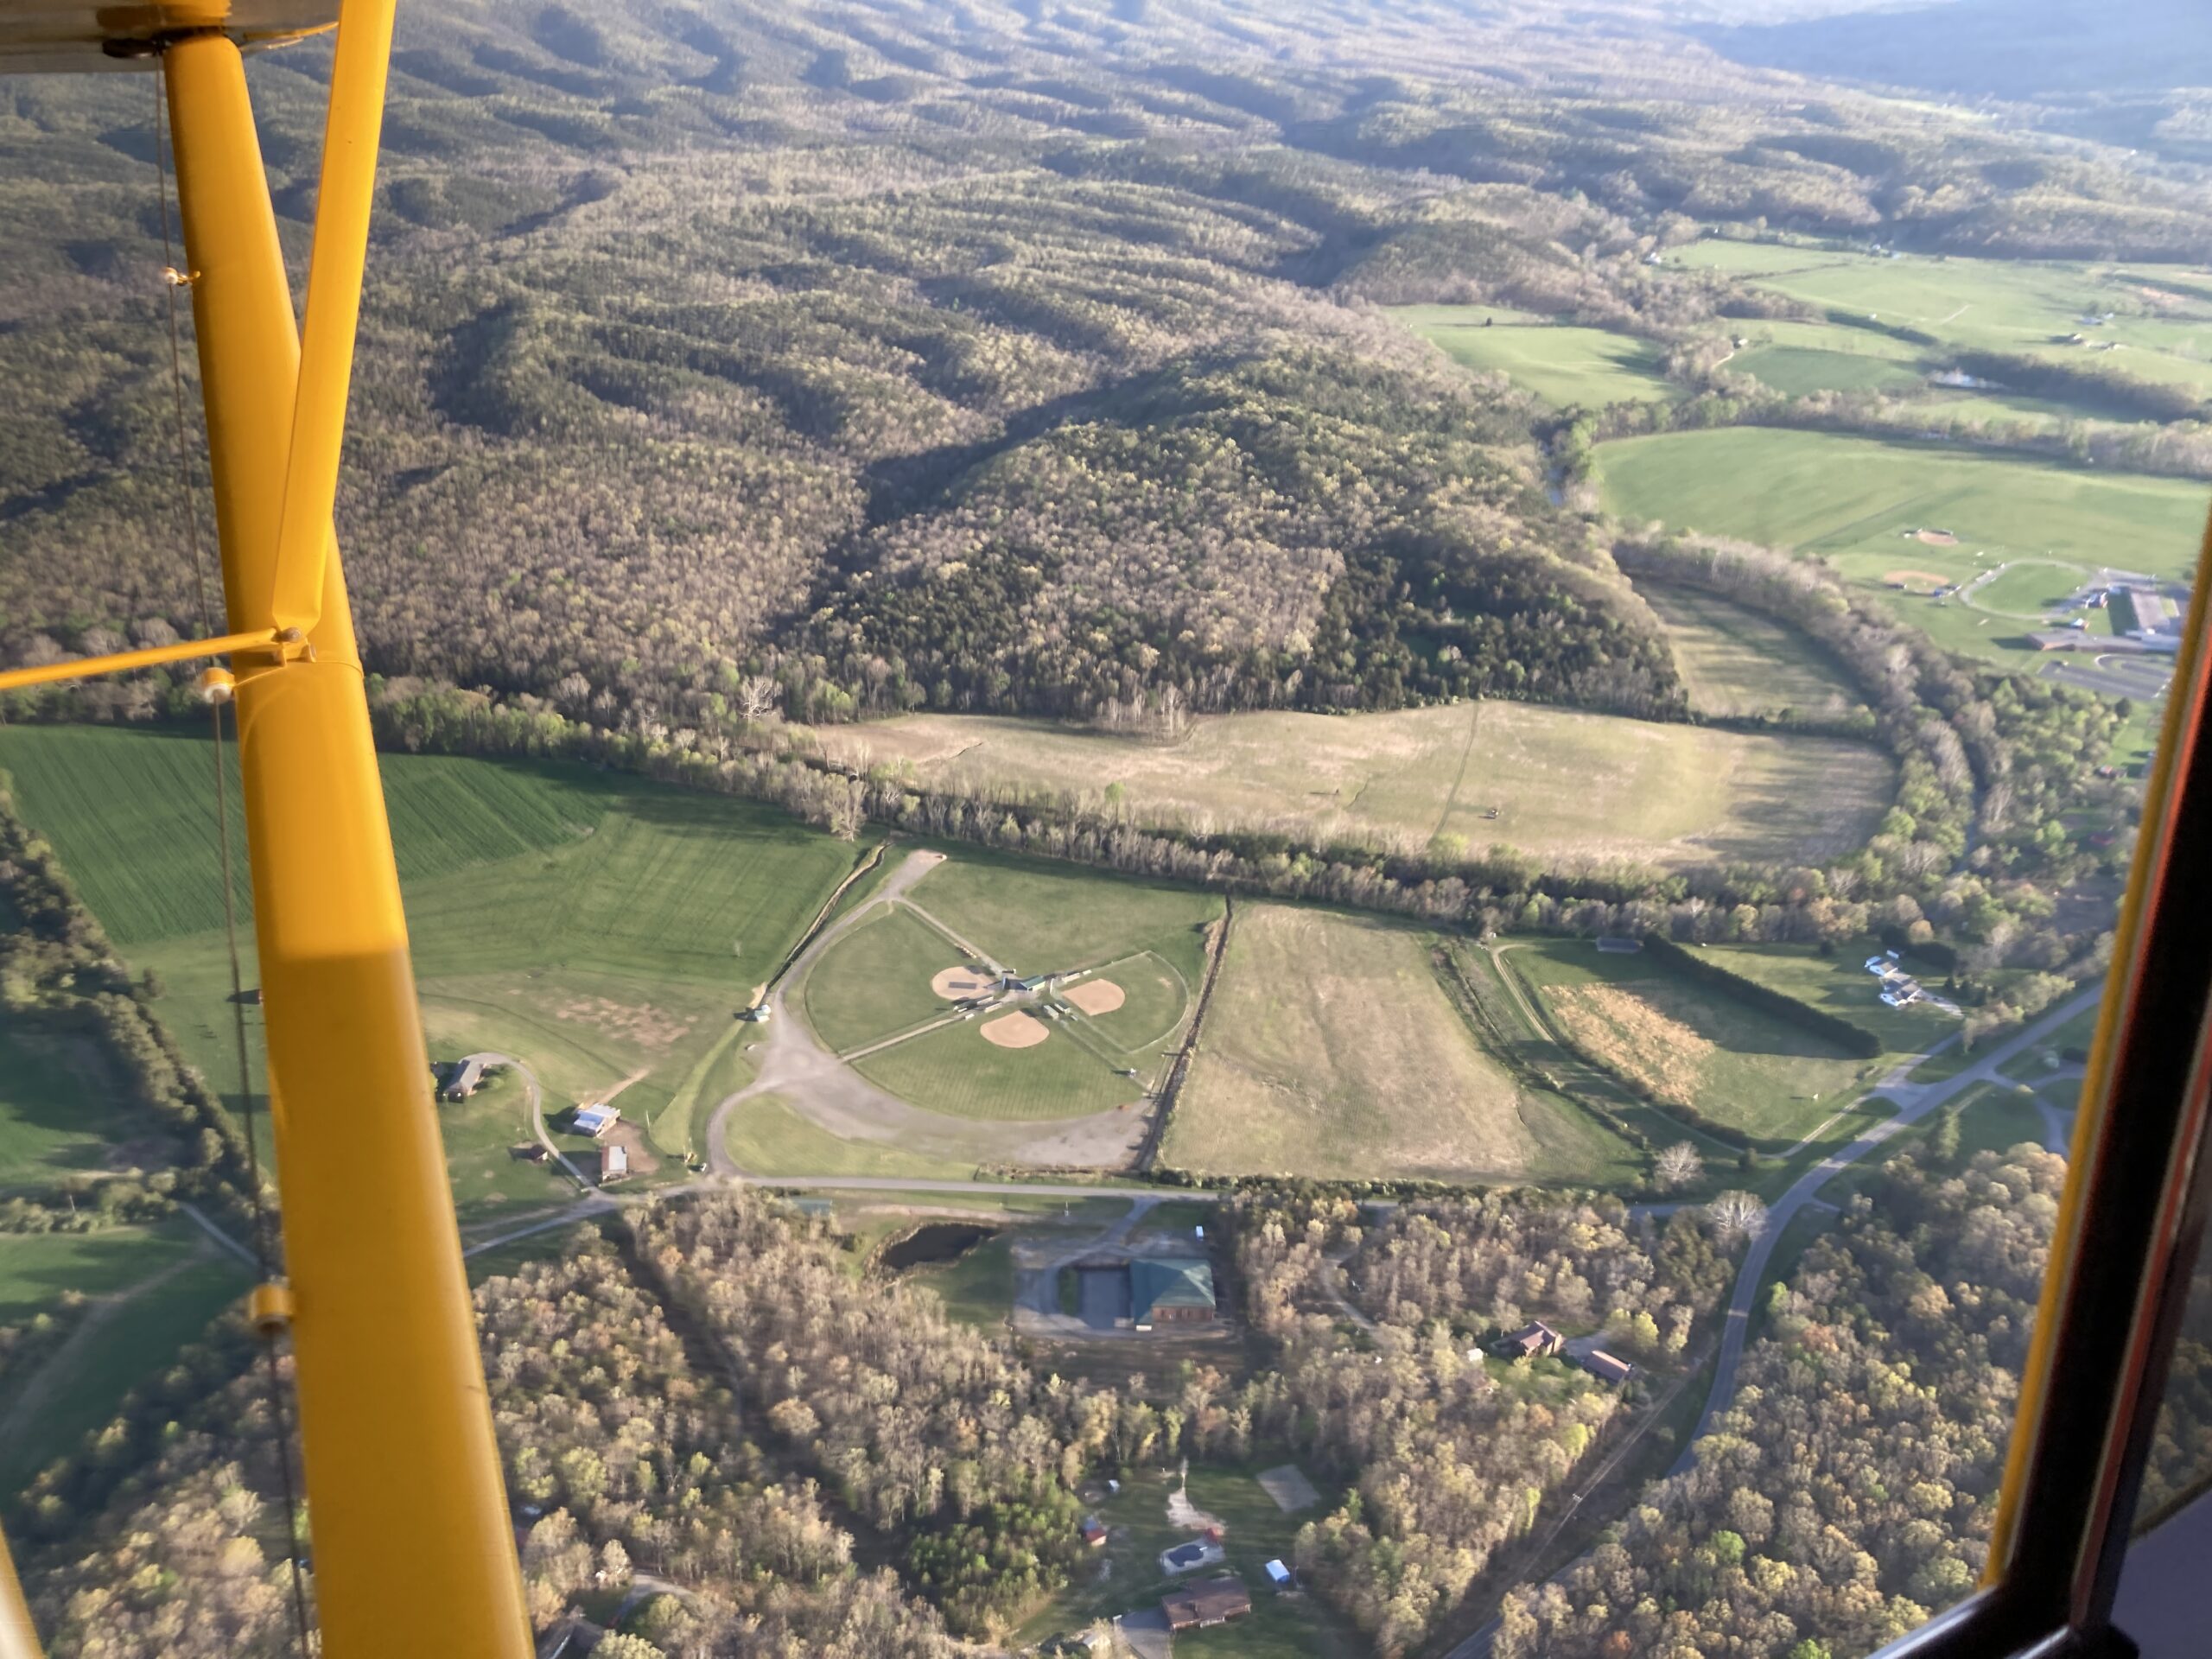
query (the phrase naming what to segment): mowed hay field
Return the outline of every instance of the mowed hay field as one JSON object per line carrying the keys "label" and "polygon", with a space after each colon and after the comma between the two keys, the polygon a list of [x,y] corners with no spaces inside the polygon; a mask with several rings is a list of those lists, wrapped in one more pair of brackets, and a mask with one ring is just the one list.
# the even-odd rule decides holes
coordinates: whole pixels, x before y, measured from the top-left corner
{"label": "mowed hay field", "polygon": [[1765,1151],[1786,1151],[1840,1109],[1875,1065],[1847,1057],[1827,1041],[1713,988],[1690,980],[1642,954],[1601,954],[1592,941],[1560,939],[1511,946],[1504,954],[1507,965],[1539,999],[1548,1019],[1592,1058],[1664,1101],[1693,1108],[1706,1117],[1756,1137]]}
{"label": "mowed hay field", "polygon": [[[628,1117],[652,1122],[664,1150],[680,1151],[690,1126],[664,1116],[679,1089],[722,1038],[733,1014],[783,958],[854,860],[856,850],[768,810],[570,766],[386,754],[381,760],[427,1033],[437,1052],[499,1050],[526,1059],[546,1086],[548,1115],[635,1077],[620,1101]],[[229,1077],[229,1015],[213,817],[211,745],[200,739],[109,728],[18,728],[0,731],[0,768],[12,773],[21,811],[48,839],[132,966],[154,968],[164,983],[159,1012],[210,1078]]]}
{"label": "mowed hay field", "polygon": [[1661,349],[1649,340],[1595,328],[1554,324],[1543,318],[1491,307],[1438,304],[1392,308],[1391,316],[1468,369],[1502,372],[1555,407],[1575,405],[1596,409],[1618,401],[1661,401],[1681,394],[1661,375]]}
{"label": "mowed hay field", "polygon": [[[2008,352],[2067,362],[2113,363],[2132,375],[2212,393],[2212,302],[2202,296],[2202,276],[2189,274],[2179,285],[2128,268],[2064,261],[2019,261],[1909,255],[1895,258],[1838,249],[1733,242],[1713,238],[1669,253],[1683,264],[1726,269],[1761,286],[1807,302],[1853,322],[1908,327],[1951,346]],[[2123,348],[2109,358],[2058,342],[2075,334]],[[1751,321],[1732,326],[1754,336],[1777,325]]]}
{"label": "mowed hay field", "polygon": [[[1887,585],[1897,571],[1925,571],[1959,583],[2010,559],[2035,556],[2178,578],[2193,568],[2212,491],[2200,482],[2063,467],[1934,443],[1910,443],[1781,429],[1743,428],[1624,440],[1598,448],[1603,505],[1631,524],[1657,520],[1671,528],[1730,537],[1824,557],[1856,586],[1883,594],[1900,614],[1948,647],[2022,665],[2040,660],[2023,637],[2030,625],[1980,613],[1967,603],[1909,596]],[[1953,546],[1926,545],[1910,533],[1922,528],[1948,530],[1959,539]]]}
{"label": "mowed hay field", "polygon": [[1611,1160],[1613,1139],[1564,1103],[1529,1096],[1480,1045],[1434,978],[1422,935],[1370,918],[1281,905],[1258,904],[1239,908],[1195,1059],[1161,1148],[1164,1165],[1199,1173],[1363,1179],[1524,1179],[1587,1170]]}
{"label": "mowed hay field", "polygon": [[1679,868],[1720,860],[1820,861],[1862,844],[1894,797],[1891,762],[1872,745],[1794,735],[1754,735],[1496,700],[1356,716],[1270,712],[1198,717],[1173,742],[1103,734],[1037,721],[931,714],[902,717],[826,740],[832,752],[907,771],[919,781],[989,797],[1063,799],[1100,806],[1115,784],[1136,822],[1165,827],[1266,830],[1317,842],[1344,838],[1410,852],[1447,833],[1478,849],[1503,842],[1549,861],[1630,861]]}
{"label": "mowed hay field", "polygon": [[[924,1109],[979,1121],[1032,1122],[1135,1107],[1155,1081],[1190,1011],[1204,967],[1207,932],[1222,914],[1222,900],[1205,893],[997,855],[956,847],[899,900],[878,909],[830,946],[809,972],[803,996],[808,1019],[823,1041],[848,1052],[920,1025],[916,1033],[854,1058],[854,1068],[870,1081]],[[930,988],[936,974],[969,959],[949,934],[1021,975],[1086,972],[1079,985],[1111,981],[1124,995],[1121,1005],[1105,1013],[1049,1017],[1045,1005],[1067,1005],[1066,993],[1023,997],[934,1028],[920,1022],[954,1015],[953,1005]],[[1015,1011],[1035,1017],[1045,1038],[1028,1047],[1002,1046],[986,1039],[984,1027]]]}
{"label": "mowed hay field", "polygon": [[1827,652],[1809,638],[1717,594],[1686,586],[1639,582],[1637,589],[1662,620],[1693,710],[1704,715],[1738,717],[1792,711],[1802,716],[1838,719],[1863,702]]}

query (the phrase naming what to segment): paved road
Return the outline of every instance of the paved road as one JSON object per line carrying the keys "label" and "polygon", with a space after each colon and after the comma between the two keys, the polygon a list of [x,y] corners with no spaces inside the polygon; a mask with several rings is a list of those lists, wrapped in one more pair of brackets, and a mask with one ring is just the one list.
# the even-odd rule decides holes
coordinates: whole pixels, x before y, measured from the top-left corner
{"label": "paved road", "polygon": [[[1695,1444],[1732,1400],[1759,1287],[1783,1230],[1802,1209],[1827,1204],[1817,1197],[1820,1188],[1835,1175],[1979,1083],[2011,1083],[1997,1068],[2102,999],[2101,984],[2061,1003],[1948,1080],[1916,1085],[1907,1080],[1911,1071],[1955,1039],[1902,1062],[1868,1091],[1897,1102],[1897,1114],[1816,1164],[1796,1182],[1771,1208],[1739,1271],[1722,1332],[1719,1363],[1704,1410],[1669,1476],[1682,1472],[1695,1464]],[[1486,1659],[1499,1622],[1494,1618],[1443,1656],[1443,1659]]]}
{"label": "paved road", "polygon": [[2096,1005],[2104,993],[2101,987],[2076,994],[1950,1078],[1936,1084],[1913,1084],[1906,1079],[1924,1056],[1902,1063],[1869,1092],[1897,1101],[1898,1112],[1814,1166],[1770,1208],[1765,1225],[1752,1242],[1738,1279],[1724,1325],[1719,1366],[1706,1408],[1670,1474],[1681,1472],[1694,1465],[1695,1443],[1732,1399],[1760,1283],[1784,1229],[1834,1175],[1977,1084],[1990,1082],[2010,1084],[1998,1066],[2038,1042],[2073,1016]]}

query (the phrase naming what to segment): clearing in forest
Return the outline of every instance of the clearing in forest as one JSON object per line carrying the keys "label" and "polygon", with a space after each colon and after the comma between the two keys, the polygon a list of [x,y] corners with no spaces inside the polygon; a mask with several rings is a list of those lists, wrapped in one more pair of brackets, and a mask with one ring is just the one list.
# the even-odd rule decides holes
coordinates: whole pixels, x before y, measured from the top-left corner
{"label": "clearing in forest", "polygon": [[[1751,734],[1499,700],[1356,715],[1262,712],[1198,717],[1173,741],[1005,717],[918,715],[824,735],[825,747],[849,759],[905,766],[921,783],[985,798],[1058,798],[1096,814],[1163,828],[1280,833],[1311,843],[1350,839],[1400,853],[1423,850],[1440,835],[1455,836],[1476,851],[1502,842],[1546,861],[1631,861],[1675,869],[1718,861],[1822,861],[1856,849],[1872,832],[1895,794],[1891,761],[1873,745],[1792,734]],[[929,897],[931,912],[996,950],[995,935],[969,926],[947,900]],[[1047,950],[1018,950],[1024,965]],[[930,891],[961,868],[930,878]],[[981,878],[958,877],[966,893]]]}
{"label": "clearing in forest", "polygon": [[1397,322],[1434,345],[1465,368],[1503,373],[1554,406],[1599,409],[1614,402],[1669,400],[1682,393],[1661,375],[1662,348],[1654,341],[1602,329],[1558,324],[1547,318],[1484,306],[1428,304],[1389,308]]}
{"label": "clearing in forest", "polygon": [[1660,616],[1693,709],[1706,716],[1738,717],[1791,710],[1800,716],[1839,720],[1863,702],[1825,648],[1803,633],[1706,589],[1656,582],[1638,582],[1637,591]]}
{"label": "clearing in forest", "polygon": [[1361,1179],[1510,1179],[1548,1173],[1574,1157],[1561,1148],[1583,1126],[1548,1121],[1573,1108],[1526,1093],[1500,1062],[1481,1047],[1432,974],[1427,945],[1419,932],[1370,918],[1274,903],[1240,907],[1194,1064],[1166,1135],[1162,1163],[1200,1173]]}
{"label": "clearing in forest", "polygon": [[[1649,954],[1604,955],[1587,939],[1548,939],[1512,945],[1504,954],[1509,966],[1541,1001],[1551,1022],[1591,1058],[1663,1102],[1693,1108],[1706,1117],[1753,1136],[1765,1151],[1786,1150],[1834,1114],[1879,1065],[1848,1056],[1824,1038],[1752,1006],[1720,988],[1693,980]],[[1862,972],[1866,1001],[1874,1001],[1875,981]],[[1856,1019],[1857,1009],[1834,1010]]]}

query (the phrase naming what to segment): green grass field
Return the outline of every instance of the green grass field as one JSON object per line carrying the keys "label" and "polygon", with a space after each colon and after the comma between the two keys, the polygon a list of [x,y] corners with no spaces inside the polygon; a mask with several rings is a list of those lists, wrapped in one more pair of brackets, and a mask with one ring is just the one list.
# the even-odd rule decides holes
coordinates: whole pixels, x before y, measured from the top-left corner
{"label": "green grass field", "polygon": [[0,1197],[14,1190],[41,1186],[58,1175],[99,1167],[124,1142],[156,1131],[129,1159],[141,1167],[157,1167],[168,1162],[168,1141],[156,1126],[134,1121],[121,1102],[119,1088],[99,1048],[88,1039],[58,1033],[28,1029],[21,1020],[0,1012]]}
{"label": "green grass field", "polygon": [[823,1129],[797,1112],[781,1096],[766,1093],[751,1096],[734,1107],[727,1126],[726,1149],[743,1171],[754,1176],[809,1175],[966,1180],[976,1177],[976,1165],[925,1154],[889,1143],[845,1139]]}
{"label": "green grass field", "polygon": [[1358,1178],[1417,1176],[1446,1179],[1590,1179],[1625,1161],[1618,1138],[1567,1102],[1523,1089],[1497,1058],[1483,1048],[1434,978],[1423,935],[1374,918],[1279,904],[1240,906],[1197,1058],[1164,1141],[1162,1163],[1198,1172]]}
{"label": "green grass field", "polygon": [[926,1109],[956,1116],[990,1122],[1033,1122],[1072,1117],[1135,1105],[1143,1094],[1147,1079],[1123,1077],[1098,1053],[1058,1023],[1044,1043],[1016,1050],[995,1046],[978,1033],[986,1014],[879,1051],[855,1062],[855,1069],[873,1083]]}
{"label": "green grass field", "polygon": [[524,1211],[551,1205],[575,1198],[576,1187],[550,1161],[541,1166],[513,1158],[511,1148],[535,1142],[520,1077],[511,1071],[490,1079],[468,1101],[438,1103],[437,1113],[459,1218],[462,1225],[496,1219],[504,1210]]}
{"label": "green grass field", "polygon": [[[1864,938],[1838,944],[1832,957],[1821,957],[1815,947],[1796,945],[1715,945],[1702,947],[1700,952],[1728,969],[1873,1031],[1885,1043],[1885,1062],[1916,1053],[1958,1032],[1959,1021],[1923,1004],[1893,1009],[1879,1001],[1876,980],[1863,968],[1864,960],[1880,948],[1876,940]],[[1931,986],[1940,987],[1943,975],[1931,971],[1927,976]]]}
{"label": "green grass field", "polygon": [[[770,810],[575,766],[386,754],[382,761],[428,1037],[443,1052],[493,1048],[527,1058],[545,1084],[549,1115],[636,1076],[622,1103],[632,1120],[658,1121],[721,1041],[733,1013],[771,973],[852,863],[855,850]],[[24,817],[48,836],[133,966],[154,967],[167,987],[158,1012],[211,1078],[231,1075],[219,879],[212,826],[211,748],[203,740],[112,728],[17,728],[0,731],[0,767],[13,774]],[[668,1143],[686,1138],[702,1079],[665,1131]]]}
{"label": "green grass field", "polygon": [[1693,710],[1712,716],[1735,717],[1791,711],[1801,716],[1838,719],[1863,702],[1825,649],[1808,637],[1728,600],[1698,588],[1654,582],[1641,584],[1637,590],[1662,620]]}
{"label": "green grass field", "polygon": [[1420,305],[1390,308],[1392,317],[1466,368],[1502,372],[1553,405],[1597,408],[1620,401],[1655,401],[1681,395],[1660,374],[1661,350],[1651,341],[1596,328],[1560,325],[1488,306]]}
{"label": "green grass field", "polygon": [[1057,797],[1164,827],[1211,826],[1285,833],[1312,842],[1356,840],[1402,852],[1427,848],[1439,835],[1459,836],[1475,849],[1503,842],[1548,860],[1630,861],[1678,868],[1719,860],[1821,861],[1860,846],[1893,796],[1890,760],[1872,746],[1790,735],[1753,735],[1497,700],[1354,716],[1271,712],[1200,717],[1173,743],[1101,734],[1039,721],[925,714],[874,724],[859,739],[875,764],[986,798]]}
{"label": "green grass field", "polygon": [[1912,365],[1883,355],[1822,346],[1772,344],[1758,346],[1737,354],[1726,366],[1751,376],[1776,391],[1789,396],[1803,396],[1822,391],[1871,391],[1909,394],[1924,385],[1924,378]]}
{"label": "green grass field", "polygon": [[1141,950],[1154,950],[1194,983],[1203,966],[1205,929],[1222,913],[1219,898],[1185,887],[1091,873],[1076,867],[1012,859],[962,847],[910,893],[912,903],[1020,973],[1071,971],[1119,960]]}
{"label": "green grass field", "polygon": [[[2029,668],[2044,660],[2024,637],[2032,624],[1994,617],[1966,603],[1911,597],[1889,589],[1896,572],[1926,572],[1960,583],[2009,560],[2033,557],[2180,578],[2192,570],[2212,490],[2196,481],[2098,472],[1929,443],[1895,442],[1823,433],[1745,428],[1625,440],[1599,450],[1604,505],[1625,520],[1732,537],[1826,558],[1853,584],[1882,596],[1899,615],[1950,648]],[[1959,538],[1957,546],[1926,545],[1910,533],[1921,528],[1946,529]]]}
{"label": "green grass field", "polygon": [[1545,939],[1512,947],[1510,966],[1541,997],[1551,1021],[1612,1070],[1757,1139],[1763,1152],[1786,1152],[1835,1114],[1866,1080],[1871,1063],[1852,1058],[1817,1037],[1686,976],[1645,954],[1604,954],[1586,940]]}
{"label": "green grass field", "polygon": [[0,1324],[19,1322],[68,1293],[102,1297],[124,1290],[194,1253],[199,1236],[188,1222],[181,1218],[154,1226],[118,1226],[86,1233],[0,1234]]}
{"label": "green grass field", "polygon": [[[2138,272],[2079,262],[2003,260],[1911,255],[1893,258],[1841,250],[1707,239],[1669,254],[1683,264],[1722,269],[1864,326],[1908,328],[1936,338],[1942,346],[1993,350],[2071,361],[2113,364],[2136,376],[2212,393],[2212,304],[2199,296],[2154,286]],[[2086,356],[2082,348],[2057,343],[2077,333],[2098,342],[2116,342],[2122,349],[2108,355]],[[1750,334],[1774,326],[1745,325]]]}
{"label": "green grass field", "polygon": [[951,1262],[912,1269],[904,1277],[912,1284],[927,1288],[941,1298],[950,1318],[983,1330],[1004,1328],[1010,1316],[1014,1287],[1011,1235],[1003,1233],[972,1249]]}
{"label": "green grass field", "polygon": [[937,970],[960,964],[961,953],[906,908],[896,904],[880,907],[840,938],[808,971],[801,996],[807,1021],[830,1048],[842,1052],[950,1012],[951,1004],[931,990],[931,980]]}

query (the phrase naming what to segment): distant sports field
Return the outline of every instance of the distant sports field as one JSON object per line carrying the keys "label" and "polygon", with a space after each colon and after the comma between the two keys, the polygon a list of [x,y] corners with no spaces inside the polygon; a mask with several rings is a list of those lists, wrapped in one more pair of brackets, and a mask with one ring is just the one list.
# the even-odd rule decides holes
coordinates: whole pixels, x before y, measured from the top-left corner
{"label": "distant sports field", "polygon": [[1418,932],[1366,917],[1281,905],[1240,906],[1196,1059],[1162,1147],[1163,1164],[1198,1172],[1357,1178],[1404,1176],[1478,1179],[1529,1179],[1562,1168],[1585,1172],[1609,1161],[1618,1144],[1582,1114],[1556,1098],[1530,1095],[1476,1039],[1432,974],[1428,944]]}
{"label": "distant sports field", "polygon": [[1040,721],[976,716],[916,715],[830,737],[832,752],[911,767],[918,779],[988,796],[1054,794],[1107,807],[1109,788],[1139,823],[1279,830],[1310,841],[1346,836],[1408,851],[1453,834],[1476,849],[1503,842],[1547,859],[1633,860],[1675,868],[1720,859],[1820,860],[1859,846],[1893,798],[1891,762],[1872,746],[1796,736],[1762,736],[1491,701],[1348,717],[1275,712],[1201,717],[1175,742],[1110,735]]}
{"label": "distant sports field", "polygon": [[[1965,603],[1910,596],[1889,585],[1905,572],[1930,572],[1960,583],[2009,560],[2036,556],[2177,578],[2193,568],[2212,491],[2201,482],[2064,467],[1933,443],[1897,442],[1776,429],[1740,428],[1627,440],[1601,446],[1597,453],[1605,507],[1632,524],[1649,521],[1824,556],[1856,585],[1889,595],[1900,614],[1947,646],[2021,664],[2036,658],[2022,637],[2031,624],[1991,616]],[[1931,545],[1910,535],[1920,528],[1950,531],[1955,545]]]}
{"label": "distant sports field", "polygon": [[1680,395],[1660,374],[1660,348],[1651,341],[1600,329],[1555,324],[1548,320],[1484,306],[1422,305],[1392,308],[1392,316],[1468,368],[1503,372],[1553,405],[1597,409],[1615,402],[1660,400]]}
{"label": "distant sports field", "polygon": [[1730,717],[1776,714],[1786,709],[1802,716],[1838,719],[1864,702],[1824,650],[1807,636],[1715,594],[1691,587],[1639,582],[1637,591],[1660,616],[1693,709],[1700,715]]}
{"label": "distant sports field", "polygon": [[[547,1087],[549,1116],[635,1077],[620,1100],[628,1116],[653,1122],[665,1150],[680,1151],[689,1126],[660,1116],[725,1034],[733,1014],[779,963],[852,861],[855,850],[770,810],[573,766],[391,754],[381,757],[428,1034],[436,1052],[498,1050],[527,1059]],[[153,967],[166,986],[159,1012],[211,1078],[232,1075],[208,744],[202,739],[110,728],[16,728],[0,730],[0,768],[13,774],[22,814],[48,838],[133,968]]]}
{"label": "distant sports field", "polygon": [[[953,1116],[999,1123],[1045,1121],[1135,1107],[1155,1083],[1192,1006],[1204,969],[1207,929],[1222,914],[1221,900],[1205,893],[958,848],[898,899],[869,910],[808,969],[799,999],[816,1034],[870,1081],[920,1108]],[[995,993],[996,973],[986,963],[1022,976],[1066,976],[1037,993]],[[998,1001],[966,1017],[958,1003],[996,994]]]}

